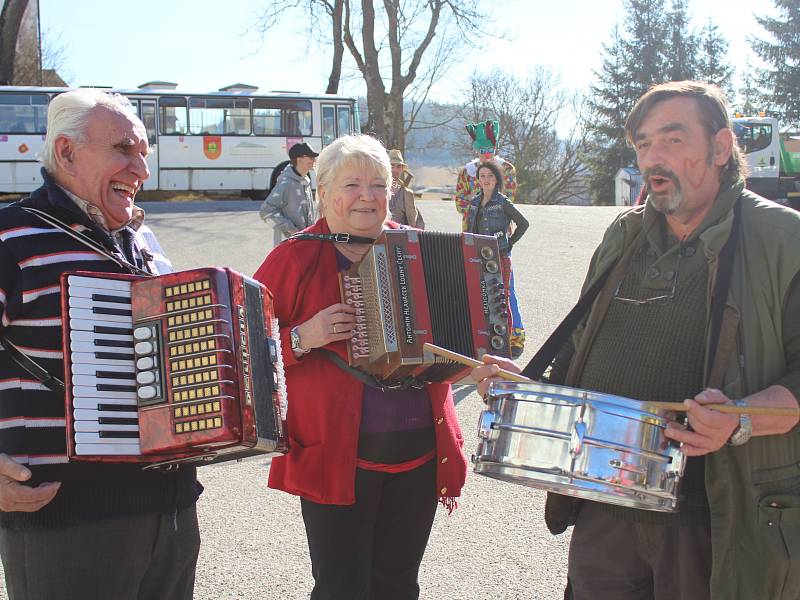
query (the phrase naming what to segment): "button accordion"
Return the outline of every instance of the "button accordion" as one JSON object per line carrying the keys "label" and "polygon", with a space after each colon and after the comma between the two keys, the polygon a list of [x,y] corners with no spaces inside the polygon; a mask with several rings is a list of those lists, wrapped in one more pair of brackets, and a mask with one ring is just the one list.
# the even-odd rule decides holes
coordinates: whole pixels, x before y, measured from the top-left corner
{"label": "button accordion", "polygon": [[274,317],[271,294],[263,285],[229,269],[205,268],[148,278],[122,274],[71,272],[61,276],[68,455],[74,461],[137,462],[158,466],[197,461],[210,463],[287,450],[285,430],[286,395],[277,321]]}
{"label": "button accordion", "polygon": [[423,350],[423,343],[431,343],[460,354],[479,359],[485,352],[508,357],[510,321],[507,295],[504,287],[497,238],[467,233],[451,233],[400,229],[384,230],[362,260],[339,274],[342,300],[356,308],[356,325],[352,338],[347,341],[349,365],[372,375],[381,382],[388,384],[406,381],[452,382],[462,378],[470,368]]}

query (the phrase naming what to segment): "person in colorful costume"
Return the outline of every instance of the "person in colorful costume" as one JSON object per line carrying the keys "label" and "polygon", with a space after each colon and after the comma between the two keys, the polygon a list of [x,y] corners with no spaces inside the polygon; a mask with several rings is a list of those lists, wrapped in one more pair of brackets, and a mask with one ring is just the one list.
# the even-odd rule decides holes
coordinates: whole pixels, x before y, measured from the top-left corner
{"label": "person in colorful costume", "polygon": [[[430,383],[421,388],[392,390],[369,386],[351,371],[336,364],[334,354],[346,365],[348,356],[345,340],[350,339],[356,319],[352,305],[341,302],[339,272],[362,259],[382,230],[401,227],[387,218],[391,178],[390,158],[380,142],[368,136],[342,136],[320,152],[317,173],[321,218],[313,225],[271,251],[253,277],[273,291],[275,314],[281,326],[281,341],[287,387],[290,391],[288,414],[289,454],[272,459],[268,486],[299,496],[309,547],[314,585],[310,600],[371,599],[415,600],[419,596],[418,573],[438,502],[452,510],[466,479],[466,460],[450,384]],[[350,234],[346,242],[329,234]]]}
{"label": "person in colorful costume", "polygon": [[[497,155],[498,140],[500,131],[499,120],[488,120],[483,122],[466,124],[466,128],[473,142],[473,149],[478,153],[478,157],[469,162],[459,171],[456,187],[455,203],[457,211],[462,215],[462,231],[468,231],[470,210],[473,200],[481,191],[477,176],[478,167],[483,163],[492,162],[497,165],[502,174],[502,187],[505,197],[513,204],[516,200],[517,186],[515,166]],[[512,274],[510,278],[509,296],[512,320],[511,343],[512,355],[516,358],[522,354],[525,341],[525,332],[519,308]]]}
{"label": "person in colorful costume", "polygon": [[[731,414],[712,410],[706,405],[721,403],[797,410],[800,393],[800,214],[744,190],[744,159],[733,134],[724,97],[717,87],[700,82],[672,82],[652,87],[637,103],[625,124],[649,193],[645,204],[625,211],[612,222],[591,261],[583,290],[588,289],[613,266],[590,311],[553,363],[550,382],[634,398],[684,403],[687,423],[671,422],[663,434],[680,445],[687,460],[678,512],[658,513],[549,494],[544,514],[549,530],[557,535],[573,524],[568,573],[573,600],[649,599],[702,600],[796,600],[800,595],[800,479],[798,472],[800,433],[797,415]],[[510,361],[489,358],[472,375],[482,393],[499,366],[518,371]],[[721,273],[730,273],[726,293],[716,295]]]}

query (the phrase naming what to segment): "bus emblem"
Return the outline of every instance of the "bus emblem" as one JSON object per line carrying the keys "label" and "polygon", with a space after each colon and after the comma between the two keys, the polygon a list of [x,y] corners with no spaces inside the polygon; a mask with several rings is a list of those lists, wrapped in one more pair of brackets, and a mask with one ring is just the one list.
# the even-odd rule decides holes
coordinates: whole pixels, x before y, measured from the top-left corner
{"label": "bus emblem", "polygon": [[18,148],[18,151],[23,154],[27,152],[29,149],[29,148],[26,144],[22,143]]}
{"label": "bus emblem", "polygon": [[214,160],[220,157],[222,149],[221,136],[203,136],[203,148],[205,156],[210,160]]}

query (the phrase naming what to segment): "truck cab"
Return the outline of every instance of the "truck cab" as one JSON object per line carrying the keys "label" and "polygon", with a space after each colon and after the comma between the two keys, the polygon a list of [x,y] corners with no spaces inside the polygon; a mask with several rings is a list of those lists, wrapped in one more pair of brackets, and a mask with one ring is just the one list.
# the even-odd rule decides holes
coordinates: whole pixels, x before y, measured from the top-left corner
{"label": "truck cab", "polygon": [[749,170],[747,181],[747,188],[763,197],[794,206],[800,202],[800,134],[780,133],[778,121],[773,117],[759,116],[757,117],[736,117],[732,119],[733,130],[744,153]]}

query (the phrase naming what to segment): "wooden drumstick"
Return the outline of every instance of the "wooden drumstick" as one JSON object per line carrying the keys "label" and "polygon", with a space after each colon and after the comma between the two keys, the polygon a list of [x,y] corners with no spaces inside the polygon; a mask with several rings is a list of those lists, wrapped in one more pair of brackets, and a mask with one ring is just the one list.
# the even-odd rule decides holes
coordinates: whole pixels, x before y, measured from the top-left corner
{"label": "wooden drumstick", "polygon": [[[793,416],[800,417],[800,408],[784,408],[760,406],[741,406],[725,404],[708,404],[703,407],[724,413],[778,416]],[[475,367],[484,366],[485,363],[425,342],[423,349],[467,366]],[[678,412],[685,412],[688,408],[681,402],[670,402],[644,401],[645,406],[654,409],[668,410]],[[503,379],[518,382],[534,383],[534,381],[515,373],[501,369],[495,375]]]}
{"label": "wooden drumstick", "polygon": [[[423,346],[423,350],[428,351],[432,353],[465,365],[475,367],[485,366],[485,363],[426,342]],[[533,383],[533,380],[512,372],[506,370],[500,369],[496,376],[511,381]]]}

